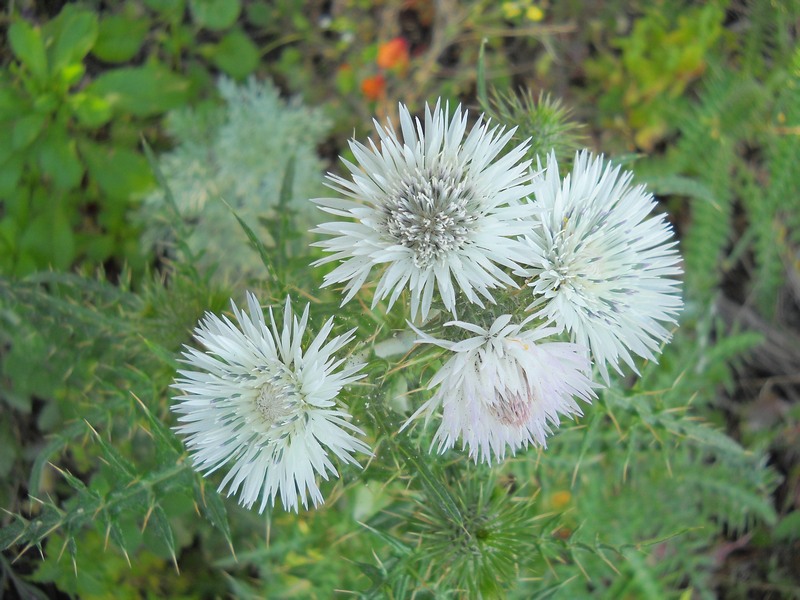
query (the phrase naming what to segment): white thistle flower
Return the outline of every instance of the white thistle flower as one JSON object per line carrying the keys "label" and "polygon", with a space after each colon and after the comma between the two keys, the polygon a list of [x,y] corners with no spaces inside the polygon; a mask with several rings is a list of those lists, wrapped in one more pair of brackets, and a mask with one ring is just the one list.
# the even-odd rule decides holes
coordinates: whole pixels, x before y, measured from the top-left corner
{"label": "white thistle flower", "polygon": [[283,318],[283,328],[279,331],[271,308],[268,324],[255,296],[248,292],[249,315],[232,304],[239,327],[226,318],[207,313],[195,330],[196,339],[206,348],[205,352],[188,347],[184,353],[184,360],[193,370],[180,370],[174,386],[184,395],[177,396],[172,409],[180,415],[177,432],[186,435],[185,441],[197,469],[208,474],[229,463],[233,463],[218,489],[229,486],[228,496],[239,492],[239,503],[249,509],[261,497],[259,512],[263,512],[268,502],[274,505],[278,493],[285,509],[298,511],[298,501],[307,509],[309,495],[315,507],[324,501],[316,481],[317,474],[327,481],[329,473],[338,476],[325,448],[344,462],[357,464],[351,454],[358,452],[370,453],[369,447],[353,435],[364,433],[349,422],[350,415],[338,406],[336,398],[342,387],[364,376],[357,374],[363,365],[348,366],[336,372],[346,359],[333,356],[353,339],[353,330],[325,342],[334,324],[331,317],[304,351],[300,344],[308,322],[308,304],[299,322],[287,297]]}
{"label": "white thistle flower", "polygon": [[518,324],[511,322],[512,316],[507,314],[497,318],[488,330],[474,324],[456,321],[445,324],[459,327],[477,335],[458,342],[436,339],[415,328],[420,337],[417,343],[431,343],[451,351],[453,355],[431,380],[429,389],[439,386],[433,396],[410,417],[403,427],[422,414],[426,414],[426,422],[438,407],[442,405],[442,421],[434,439],[440,453],[453,447],[459,437],[473,460],[491,463],[492,454],[499,460],[503,460],[508,445],[512,454],[529,444],[546,446],[546,436],[551,432],[550,424],[559,425],[559,415],[583,414],[574,398],[590,402],[594,395],[592,382],[587,376],[591,366],[585,352],[575,344],[564,342],[538,342],[556,332],[555,328],[524,329],[529,319]]}
{"label": "white thistle flower", "polygon": [[401,104],[399,108],[402,143],[390,122],[384,127],[374,121],[381,147],[370,141],[368,147],[353,140],[349,144],[358,164],[344,161],[352,176],[352,181],[329,173],[329,187],[350,199],[322,198],[315,200],[325,212],[356,221],[325,222],[312,231],[334,237],[315,244],[334,254],[317,261],[314,266],[338,260],[342,262],[324,278],[324,286],[346,282],[344,304],[354,297],[375,266],[383,271],[374,293],[373,305],[388,296],[390,308],[406,286],[410,290],[412,320],[420,309],[424,320],[428,314],[436,288],[447,311],[456,314],[456,289],[460,289],[469,301],[483,307],[482,299],[495,303],[490,289],[517,285],[500,267],[516,268],[526,256],[524,244],[516,238],[530,229],[531,204],[518,202],[530,192],[530,161],[521,162],[527,151],[526,143],[497,158],[514,133],[480,122],[467,133],[467,114],[458,107],[449,122],[438,101],[433,111],[426,105],[424,125]]}
{"label": "white thistle flower", "polygon": [[620,359],[636,371],[631,353],[654,361],[660,345],[669,340],[672,334],[661,323],[674,323],[681,307],[680,282],[672,277],[681,274],[680,259],[671,227],[662,214],[648,218],[656,203],[643,186],[631,186],[632,173],[613,166],[585,151],[577,154],[572,173],[560,180],[555,154],[548,155],[546,170],[534,179],[534,204],[542,210],[540,219],[529,238],[532,251],[531,267],[517,274],[533,278],[530,284],[535,298],[529,309],[536,309],[534,316],[556,324],[562,330],[566,329],[576,343],[589,349],[605,381],[609,380],[607,363],[620,373]]}

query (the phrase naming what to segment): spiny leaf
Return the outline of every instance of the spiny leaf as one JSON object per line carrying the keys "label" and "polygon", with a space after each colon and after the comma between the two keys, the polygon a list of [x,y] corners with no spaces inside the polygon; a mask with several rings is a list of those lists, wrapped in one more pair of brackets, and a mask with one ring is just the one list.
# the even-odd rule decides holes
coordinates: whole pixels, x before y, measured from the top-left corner
{"label": "spiny leaf", "polygon": [[66,426],[60,431],[58,435],[44,446],[35,459],[29,476],[28,485],[29,494],[33,495],[37,495],[40,490],[42,472],[45,464],[49,462],[53,455],[62,450],[73,440],[82,434],[86,431],[85,424],[79,420]]}
{"label": "spiny leaf", "polygon": [[28,521],[19,515],[10,513],[13,519],[10,524],[0,529],[0,550],[5,550],[22,540],[26,529],[29,523]]}
{"label": "spiny leaf", "polygon": [[156,504],[152,506],[152,515],[151,519],[153,523],[155,532],[167,547],[171,555],[174,567],[176,572],[180,572],[178,567],[175,549],[175,541],[173,532],[166,513],[160,505]]}
{"label": "spiny leaf", "polygon": [[386,533],[374,528],[363,522],[359,522],[360,525],[385,542],[402,556],[408,556],[412,553],[412,549],[397,538],[388,533]]}
{"label": "spiny leaf", "polygon": [[89,427],[94,435],[95,439],[100,447],[104,457],[108,464],[116,470],[120,471],[133,480],[136,476],[136,470],[133,464],[123,457],[119,451],[113,446],[105,441],[101,435],[96,431],[88,421],[85,421],[87,426]]}
{"label": "spiny leaf", "polygon": [[631,549],[623,552],[627,560],[633,575],[631,583],[635,584],[642,596],[651,599],[667,598],[659,582],[657,574],[653,572],[639,554]]}
{"label": "spiny leaf", "polygon": [[232,555],[235,557],[235,552],[233,546],[232,535],[228,521],[225,505],[219,494],[214,490],[206,490],[204,480],[196,481],[194,487],[195,502],[196,501],[201,513],[213,526],[222,532],[229,546]]}
{"label": "spiny leaf", "polygon": [[176,459],[183,454],[184,450],[180,440],[161,422],[135,393],[131,391],[131,395],[135,398],[137,406],[147,419],[150,428],[150,432],[155,435],[155,440],[160,450],[164,451],[166,455]]}
{"label": "spiny leaf", "polygon": [[233,207],[223,200],[222,200],[231,211],[246,234],[252,246],[257,250],[262,261],[267,271],[268,275],[274,279],[275,274],[275,270],[271,260],[267,249],[263,243],[253,231],[238,215]]}
{"label": "spiny leaf", "polygon": [[112,519],[109,515],[105,515],[106,531],[106,537],[105,542],[107,547],[109,537],[123,553],[129,566],[131,566],[131,562],[127,550],[123,534],[121,529],[117,522]]}

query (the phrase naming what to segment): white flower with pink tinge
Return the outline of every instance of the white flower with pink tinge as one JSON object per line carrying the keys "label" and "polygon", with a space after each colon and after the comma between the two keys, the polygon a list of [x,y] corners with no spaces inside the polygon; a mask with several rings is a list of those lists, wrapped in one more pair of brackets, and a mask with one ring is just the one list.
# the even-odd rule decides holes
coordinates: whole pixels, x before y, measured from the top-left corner
{"label": "white flower with pink tinge", "polygon": [[558,426],[561,416],[582,415],[577,399],[588,402],[595,396],[589,377],[590,363],[583,348],[569,342],[540,342],[557,331],[553,328],[524,329],[528,322],[512,323],[512,315],[502,315],[496,319],[489,329],[461,321],[453,321],[446,324],[474,333],[474,337],[455,342],[433,338],[418,329],[419,343],[435,344],[454,353],[430,381],[429,389],[438,388],[434,394],[403,426],[425,413],[427,422],[438,407],[442,407],[441,423],[434,439],[440,453],[452,448],[459,438],[473,460],[491,463],[493,457],[502,462],[508,448],[512,454],[529,445],[546,446],[546,436],[551,433],[551,425]]}

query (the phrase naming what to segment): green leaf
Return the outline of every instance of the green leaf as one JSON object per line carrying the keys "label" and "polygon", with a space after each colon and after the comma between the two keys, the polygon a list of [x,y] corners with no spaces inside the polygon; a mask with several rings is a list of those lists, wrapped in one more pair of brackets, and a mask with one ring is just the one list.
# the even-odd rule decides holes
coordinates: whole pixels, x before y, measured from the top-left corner
{"label": "green leaf", "polygon": [[29,110],[27,101],[18,91],[9,85],[0,85],[0,121],[15,118]]}
{"label": "green leaf", "polygon": [[485,47],[487,43],[487,39],[483,39],[480,46],[477,70],[477,94],[480,105],[483,111],[488,111],[490,107],[488,99],[487,89],[485,73]]}
{"label": "green leaf", "polygon": [[228,521],[225,505],[219,494],[216,490],[206,490],[204,485],[205,481],[201,481],[195,484],[194,489],[195,500],[202,514],[213,526],[221,531],[233,553],[232,535]]}
{"label": "green leaf", "polygon": [[95,129],[100,127],[107,123],[111,118],[113,114],[112,106],[108,99],[84,92],[79,92],[69,96],[67,102],[80,125],[90,129]]}
{"label": "green leaf", "polygon": [[183,15],[185,7],[185,0],[144,0],[144,4],[153,10],[160,13],[166,17],[180,20]]}
{"label": "green leaf", "polygon": [[405,544],[399,539],[389,533],[378,530],[365,523],[358,523],[380,539],[387,544],[401,556],[409,556],[412,552],[412,548]]}
{"label": "green leaf", "polygon": [[8,37],[12,50],[19,61],[28,68],[34,77],[41,83],[45,82],[48,76],[47,58],[40,28],[35,28],[25,21],[17,21],[8,28]]}
{"label": "green leaf", "polygon": [[[655,599],[666,598],[666,595],[663,590],[654,571],[636,550],[631,549],[622,551],[632,572],[632,583],[636,586],[643,597]],[[632,597],[638,595],[631,591]]]}
{"label": "green leaf", "polygon": [[665,175],[663,176],[654,176],[646,178],[646,182],[650,190],[659,195],[684,196],[707,201],[713,204],[716,204],[713,191],[707,185],[700,181],[687,177],[675,175]]}
{"label": "green leaf", "polygon": [[96,493],[89,490],[81,480],[77,478],[65,469],[61,469],[57,467],[54,467],[65,480],[71,488],[80,494],[91,495],[98,499],[99,497]]}
{"label": "green leaf", "polygon": [[20,249],[35,258],[39,268],[51,267],[61,270],[68,269],[73,263],[75,256],[75,237],[65,211],[55,203],[51,208],[37,215],[33,218],[20,238]]}
{"label": "green leaf", "polygon": [[11,470],[17,457],[17,442],[11,428],[11,419],[9,418],[0,422],[0,479],[6,479]]}
{"label": "green leaf", "polygon": [[77,8],[71,5],[66,5],[58,16],[45,26],[45,33],[48,43],[46,48],[52,74],[59,73],[64,67],[76,63],[81,63],[94,45],[98,32],[97,16],[94,12]]}
{"label": "green leaf", "polygon": [[174,535],[167,516],[162,507],[156,504],[152,508],[151,520],[154,526],[154,530],[159,539],[165,544],[171,556],[176,569],[178,569],[175,548],[175,542]]}
{"label": "green leaf", "polygon": [[26,527],[26,520],[15,514],[11,516],[15,519],[8,525],[0,529],[0,550],[5,550],[19,541],[24,534]]}
{"label": "green leaf", "polygon": [[248,2],[245,8],[246,11],[247,21],[254,26],[263,28],[267,27],[273,23],[275,19],[274,14],[274,10],[267,1],[260,0]]}
{"label": "green leaf", "polygon": [[50,178],[55,188],[60,191],[67,191],[78,186],[83,176],[84,168],[77,154],[76,141],[68,138],[65,131],[58,127],[53,127],[48,132],[43,144],[40,145],[38,157],[39,165],[43,173]]}
{"label": "green leaf", "polygon": [[109,147],[100,145],[84,139],[78,146],[80,153],[85,159],[89,174],[103,192],[116,199],[127,200],[133,196],[147,191],[153,184],[153,178],[145,158],[131,149]]}
{"label": "green leaf", "polygon": [[136,395],[131,392],[135,400],[140,411],[144,414],[148,421],[150,428],[150,433],[152,433],[160,451],[171,461],[177,461],[179,456],[183,453],[184,449],[181,443],[178,439],[164,424],[160,419],[158,419],[142,400]]}
{"label": "green leaf", "polygon": [[241,5],[239,0],[190,0],[190,8],[194,22],[198,25],[213,30],[223,30],[233,25],[236,21],[240,13]]}
{"label": "green leaf", "polygon": [[113,445],[109,443],[87,422],[87,424],[94,435],[95,442],[99,445],[105,460],[109,465],[117,474],[122,473],[132,480],[136,479],[136,470],[133,464],[123,456]]}
{"label": "green leaf", "polygon": [[136,18],[119,15],[113,15],[100,20],[98,36],[92,51],[95,56],[104,61],[114,63],[126,62],[134,57],[140,50],[150,28],[150,22],[145,18]]}
{"label": "green leaf", "polygon": [[210,56],[213,64],[233,78],[242,79],[252,73],[258,66],[260,55],[258,50],[250,38],[240,30],[237,29],[226,34],[216,46],[212,47]]}
{"label": "green leaf", "polygon": [[238,215],[233,208],[226,201],[225,203],[233,214],[246,234],[253,247],[257,250],[264,265],[267,270],[269,276],[273,276],[275,274],[275,270],[269,255],[268,251],[263,243],[253,231]]}
{"label": "green leaf", "polygon": [[54,454],[61,451],[75,438],[81,435],[85,432],[85,423],[76,421],[68,425],[63,427],[56,437],[46,444],[41,450],[34,461],[29,477],[28,484],[28,488],[29,494],[35,496],[39,494],[41,489],[41,477],[44,465],[48,463]]}
{"label": "green leaf", "polygon": [[783,517],[773,530],[773,536],[775,540],[787,543],[796,543],[800,538],[800,510],[795,510]]}
{"label": "green leaf", "polygon": [[127,545],[121,528],[117,522],[113,521],[107,513],[104,513],[106,521],[106,537],[111,539],[123,553],[128,561],[129,566],[130,564],[130,560],[127,551]]}
{"label": "green leaf", "polygon": [[157,63],[141,67],[131,67],[116,69],[102,74],[85,89],[86,93],[106,98],[114,109],[141,117],[159,114],[186,104],[189,100],[190,90],[189,81]]}
{"label": "green leaf", "polygon": [[24,156],[20,154],[12,157],[0,166],[0,196],[6,197],[15,190],[21,177],[24,164]]}
{"label": "green leaf", "polygon": [[44,127],[45,124],[48,119],[47,115],[32,113],[18,119],[14,123],[12,131],[12,145],[15,150],[21,150],[26,148],[32,144]]}

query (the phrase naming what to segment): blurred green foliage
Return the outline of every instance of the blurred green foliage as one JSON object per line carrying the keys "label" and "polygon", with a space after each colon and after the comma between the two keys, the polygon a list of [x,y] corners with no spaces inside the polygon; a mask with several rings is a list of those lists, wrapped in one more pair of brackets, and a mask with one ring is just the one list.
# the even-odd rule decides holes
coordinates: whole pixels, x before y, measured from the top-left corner
{"label": "blurred green foliage", "polygon": [[[646,151],[651,151],[655,145],[667,135],[674,124],[673,104],[681,97],[689,84],[699,78],[706,71],[708,56],[722,36],[726,2],[713,2],[678,10],[673,4],[661,3],[648,8],[646,14],[635,21],[629,34],[610,41],[610,48],[586,63],[587,75],[601,90],[598,108],[606,126],[618,125],[630,132],[636,145]],[[624,112],[624,118],[616,121],[607,117],[619,113],[620,107]]]}
{"label": "blurred green foliage", "polygon": [[[336,588],[365,597],[550,597],[745,598],[759,591],[794,594],[800,521],[792,490],[800,479],[797,405],[780,413],[779,427],[749,428],[719,400],[738,385],[734,366],[765,342],[762,333],[734,331],[719,316],[717,299],[731,293],[777,328],[786,286],[798,273],[800,175],[797,170],[800,93],[799,3],[793,0],[745,2],[431,2],[175,0],[86,1],[36,13],[25,1],[9,16],[0,77],[0,488],[3,591],[35,597],[53,589],[82,597],[176,597],[329,597]],[[214,83],[220,73],[237,80],[270,75],[282,89],[323,107],[334,125],[321,150],[331,160],[354,130],[365,131],[373,114],[392,114],[399,99],[416,108],[437,96],[475,106],[479,41],[486,36],[485,78],[496,91],[481,107],[523,139],[533,135],[534,155],[554,147],[566,158],[579,142],[618,152],[671,210],[685,255],[687,309],[683,323],[658,365],[644,365],[641,376],[608,389],[577,423],[564,424],[545,451],[525,453],[495,469],[474,466],[456,452],[428,458],[431,431],[394,434],[410,407],[426,398],[422,387],[441,358],[433,351],[406,354],[405,315],[368,310],[343,314],[338,328],[359,327],[377,384],[349,390],[346,399],[377,450],[362,472],[347,468],[339,482],[325,484],[326,507],[298,516],[276,510],[260,517],[226,501],[187,465],[184,449],[171,432],[169,406],[175,354],[204,310],[222,312],[234,291],[195,267],[204,248],[189,243],[192,221],[166,217],[175,249],[151,277],[129,214],[142,197],[168,182],[139,149],[143,136],[169,161],[166,113],[203,115],[202,105],[218,107]],[[268,221],[241,220],[245,235],[265,264],[258,286],[266,303],[281,303],[287,293],[312,300],[312,323],[339,311],[336,292],[316,292],[324,270],[312,271],[290,234],[295,216],[286,211]],[[281,208],[295,179],[321,180],[313,165],[298,173],[285,155],[263,165]],[[379,66],[384,45],[400,36],[408,43],[408,65]],[[746,545],[752,554],[740,572],[726,572],[725,554]],[[362,82],[380,76],[385,84],[376,98],[365,97]],[[189,145],[204,127],[187,118],[180,140]],[[69,274],[102,265],[112,267],[109,278]],[[759,413],[762,405],[750,398],[746,409]]]}
{"label": "blurred green foliage", "polygon": [[0,81],[0,118],[9,134],[2,136],[0,196],[4,198],[4,212],[0,225],[3,248],[1,267],[3,272],[19,275],[50,267],[66,270],[81,258],[99,265],[111,257],[134,258],[135,248],[125,213],[131,198],[149,188],[153,181],[148,165],[136,149],[142,124],[139,120],[184,103],[189,100],[189,82],[156,63],[107,71],[86,85],[86,59],[103,30],[94,12],[66,5],[58,16],[39,27],[20,19],[9,25],[8,38],[14,59]]}

